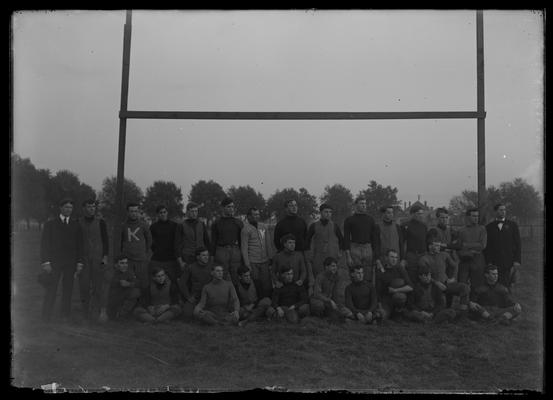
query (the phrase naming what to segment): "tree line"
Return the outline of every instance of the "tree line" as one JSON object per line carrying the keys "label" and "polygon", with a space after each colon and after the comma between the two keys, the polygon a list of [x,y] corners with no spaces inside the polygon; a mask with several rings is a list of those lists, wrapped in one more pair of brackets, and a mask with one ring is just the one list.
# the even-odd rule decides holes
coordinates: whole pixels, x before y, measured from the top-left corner
{"label": "tree line", "polygon": [[[354,195],[349,189],[338,183],[326,186],[322,195],[318,198],[302,187],[297,190],[291,187],[277,190],[267,200],[260,192],[249,186],[231,186],[225,191],[220,184],[212,180],[200,180],[192,185],[187,200],[200,204],[200,216],[208,219],[219,214],[221,200],[228,195],[235,200],[237,214],[244,215],[251,206],[261,210],[263,219],[275,218],[279,219],[284,211],[284,201],[292,197],[298,204],[298,214],[308,220],[318,209],[318,205],[324,203],[330,204],[334,209],[333,218],[340,226],[351,211],[355,196],[366,197],[368,212],[374,217],[378,218],[378,209],[384,205],[390,205],[400,208],[401,204],[397,198],[398,188],[382,185],[373,180],[369,181],[367,188]],[[72,197],[76,204],[75,213],[79,215],[81,202],[92,197],[98,201],[100,211],[106,220],[113,221],[116,214],[116,176],[106,177],[103,181],[101,190],[97,193],[92,187],[80,181],[77,175],[68,170],[60,170],[54,174],[49,169],[37,169],[29,159],[11,154],[12,198],[12,219],[14,223],[24,220],[29,228],[31,219],[37,221],[40,227],[48,218],[58,214],[58,201],[64,197]],[[503,182],[498,188],[489,186],[487,203],[490,213],[494,203],[505,202],[511,215],[525,220],[542,217],[543,201],[535,188],[519,177],[510,182]],[[174,182],[160,180],[147,187],[145,192],[132,180],[124,179],[124,203],[135,202],[140,203],[146,215],[153,219],[155,215],[155,207],[159,204],[166,204],[171,217],[181,217],[184,212],[185,202],[181,189]],[[477,192],[464,190],[461,194],[452,198],[448,208],[453,215],[462,215],[467,208],[477,206]]]}

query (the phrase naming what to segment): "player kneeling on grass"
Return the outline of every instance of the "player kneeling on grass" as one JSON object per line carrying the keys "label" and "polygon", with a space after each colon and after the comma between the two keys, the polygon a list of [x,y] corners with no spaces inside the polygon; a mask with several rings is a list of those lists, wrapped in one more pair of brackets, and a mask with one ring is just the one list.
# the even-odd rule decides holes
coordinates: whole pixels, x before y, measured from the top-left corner
{"label": "player kneeling on grass", "polygon": [[180,314],[181,310],[179,303],[179,291],[177,285],[169,279],[163,267],[159,266],[154,266],[151,270],[151,281],[148,287],[142,292],[139,301],[139,305],[134,309],[134,314],[139,320],[149,323],[156,323],[167,322]]}
{"label": "player kneeling on grass", "polygon": [[381,269],[377,269],[376,276],[376,291],[382,313],[383,319],[388,319],[395,315],[402,315],[405,311],[408,293],[413,291],[413,285],[404,267],[398,264],[399,258],[398,253],[392,249],[388,249],[385,255],[384,264]]}
{"label": "player kneeling on grass", "polygon": [[224,270],[222,265],[213,265],[211,270],[212,280],[202,288],[200,300],[194,310],[194,316],[201,321],[210,325],[236,325],[239,320],[239,315],[240,303],[234,286],[231,282],[224,279]]}
{"label": "player kneeling on grass", "polygon": [[310,310],[313,315],[318,317],[329,316],[335,319],[343,319],[352,316],[352,312],[342,304],[339,303],[338,299],[339,295],[338,290],[342,287],[340,278],[338,274],[338,269],[337,260],[333,257],[326,257],[323,263],[324,271],[320,272],[315,279],[314,292],[310,300]]}
{"label": "player kneeling on grass", "polygon": [[446,304],[449,306],[452,302],[453,296],[459,296],[459,303],[456,307],[460,313],[466,313],[468,310],[468,306],[470,290],[468,284],[457,282],[458,265],[447,252],[440,251],[441,243],[435,236],[430,235],[427,239],[428,245],[428,252],[419,259],[419,265],[425,265],[429,267],[431,271],[433,280],[446,296]]}
{"label": "player kneeling on grass", "polygon": [[405,316],[412,321],[421,322],[425,323],[431,321],[438,323],[454,320],[457,315],[456,311],[451,308],[446,308],[446,300],[445,295],[439,286],[437,281],[433,280],[431,270],[428,265],[421,265],[418,269],[418,282],[415,284],[413,292],[408,296],[407,309]]}
{"label": "player kneeling on grass", "polygon": [[194,315],[194,309],[201,297],[201,293],[204,286],[212,280],[212,266],[209,260],[210,257],[209,252],[205,247],[199,247],[195,250],[196,258],[196,262],[186,265],[182,274],[178,281],[178,286],[183,300],[182,305],[182,315],[183,319],[188,320],[192,319]]}
{"label": "player kneeling on grass", "polygon": [[521,306],[513,300],[509,291],[506,287],[498,282],[498,267],[490,263],[486,268],[484,276],[486,282],[482,285],[472,290],[471,295],[471,299],[469,306],[472,314],[480,317],[485,320],[494,320],[508,325],[512,320],[520,315],[521,311]]}
{"label": "player kneeling on grass", "polygon": [[268,318],[272,318],[278,320],[286,319],[289,323],[297,323],[300,319],[309,315],[310,311],[308,300],[308,295],[305,286],[294,283],[294,271],[292,267],[283,267],[280,272],[282,286],[278,287],[273,290],[272,303],[266,313]]}
{"label": "player kneeling on grass", "polygon": [[240,319],[239,326],[243,326],[249,322],[253,321],[265,315],[267,309],[271,304],[271,300],[268,296],[261,299],[258,299],[257,291],[251,277],[251,273],[248,267],[242,266],[238,268],[239,283],[236,286],[236,290],[240,304],[240,309],[239,313]]}
{"label": "player kneeling on grass", "polygon": [[362,265],[357,265],[350,268],[351,283],[345,288],[345,298],[346,306],[353,314],[351,318],[356,320],[362,323],[371,324],[382,317],[382,311],[377,309],[377,299],[375,287],[370,283],[364,280],[364,270]]}
{"label": "player kneeling on grass", "polygon": [[113,320],[121,318],[124,319],[129,316],[135,306],[140,295],[140,290],[137,286],[137,279],[134,273],[129,268],[127,256],[121,255],[116,258],[113,270],[109,270],[107,274],[107,279],[109,286],[108,290],[107,309],[107,314],[101,311],[99,320],[102,322],[106,321],[108,317]]}

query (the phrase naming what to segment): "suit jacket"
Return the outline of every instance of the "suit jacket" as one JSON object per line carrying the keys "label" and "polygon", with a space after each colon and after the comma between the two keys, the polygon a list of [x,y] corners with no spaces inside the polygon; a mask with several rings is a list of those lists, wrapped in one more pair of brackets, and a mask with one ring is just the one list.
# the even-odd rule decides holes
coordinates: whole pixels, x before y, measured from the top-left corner
{"label": "suit jacket", "polygon": [[83,238],[82,229],[77,219],[69,217],[69,223],[65,225],[57,215],[55,218],[50,220],[45,223],[41,240],[41,246],[40,250],[42,263],[50,261],[52,264],[63,265],[70,265],[75,266],[77,262],[83,263]]}
{"label": "suit jacket", "polygon": [[491,263],[500,267],[508,268],[512,267],[513,262],[521,262],[521,247],[519,229],[517,224],[513,221],[509,220],[505,220],[501,231],[498,227],[498,221],[495,220],[486,225],[487,237],[487,244],[484,250],[484,254],[487,263]]}

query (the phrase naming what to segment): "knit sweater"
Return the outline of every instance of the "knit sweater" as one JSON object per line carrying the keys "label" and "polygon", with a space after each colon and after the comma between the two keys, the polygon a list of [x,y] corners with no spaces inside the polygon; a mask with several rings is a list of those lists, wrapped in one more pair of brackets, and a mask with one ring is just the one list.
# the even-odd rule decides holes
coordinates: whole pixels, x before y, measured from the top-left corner
{"label": "knit sweater", "polygon": [[282,250],[284,245],[280,243],[281,237],[289,233],[293,234],[295,238],[296,248],[295,246],[296,251],[304,251],[308,250],[306,239],[307,235],[307,224],[302,218],[296,215],[287,215],[276,224],[274,234],[274,244],[278,251]]}
{"label": "knit sweater", "polygon": [[409,286],[413,287],[413,284],[410,280],[408,274],[405,269],[397,265],[393,267],[385,267],[383,272],[377,268],[376,275],[376,285],[377,297],[381,300],[386,297],[390,295],[388,288],[391,286],[393,280],[398,279],[403,279],[404,283]]}
{"label": "knit sweater", "polygon": [[406,252],[411,252],[415,253],[420,254],[425,252],[427,247],[426,240],[428,229],[426,225],[422,222],[414,219],[410,219],[410,220],[401,226],[404,240],[406,244]]}
{"label": "knit sweater", "polygon": [[214,279],[202,288],[201,297],[196,309],[202,310],[205,309],[215,313],[222,314],[234,311],[239,311],[240,303],[235,289],[232,283],[228,281]]}
{"label": "knit sweater", "polygon": [[[136,283],[136,276],[132,271],[128,270],[124,272],[120,271],[119,269],[115,268],[109,284],[109,291],[124,289],[131,287],[135,287]],[[121,284],[122,280],[129,282],[131,285],[127,287],[123,287]]]}
{"label": "knit sweater", "polygon": [[179,280],[179,288],[185,301],[192,296],[198,301],[200,298],[203,287],[212,280],[211,271],[211,264],[201,265],[196,262],[187,266]]}
{"label": "knit sweater", "polygon": [[142,307],[162,305],[171,305],[178,304],[179,300],[179,291],[177,285],[170,280],[167,276],[165,281],[162,285],[152,281],[147,289],[141,293],[139,301]]}
{"label": "knit sweater", "polygon": [[109,254],[109,243],[107,227],[105,220],[94,216],[90,217],[86,216],[79,220],[83,234],[83,250],[85,257],[89,258],[98,259]]}
{"label": "knit sweater", "polygon": [[212,254],[215,254],[216,248],[218,246],[222,246],[233,245],[240,246],[241,236],[241,231],[243,227],[243,222],[235,217],[226,217],[224,216],[214,222],[211,229],[212,233],[211,242],[212,240]]}
{"label": "knit sweater", "polygon": [[347,217],[344,222],[344,250],[350,250],[352,242],[359,243],[371,243],[375,256],[379,256],[379,237],[375,221],[371,216],[361,213],[356,213],[351,216]]}
{"label": "knit sweater", "polygon": [[471,250],[477,253],[481,253],[486,247],[487,243],[487,233],[485,227],[477,224],[478,225],[468,225],[464,227],[459,231],[458,238],[461,249],[459,252],[460,256],[470,255],[472,254],[466,250]]}
{"label": "knit sweater", "polygon": [[256,304],[258,300],[257,292],[254,283],[244,284],[243,282],[239,282],[236,286],[236,289],[240,304],[243,307],[252,304]]}
{"label": "knit sweater", "polygon": [[181,257],[186,262],[193,261],[195,258],[195,250],[199,247],[204,247],[211,251],[209,236],[205,224],[197,219],[193,219],[187,218],[182,224],[178,224],[175,239],[175,246],[177,250],[177,257]]}
{"label": "knit sweater", "polygon": [[[312,250],[315,252],[320,252],[327,253],[330,251],[324,246],[331,241],[335,241],[338,249],[344,249],[344,238],[338,225],[331,221],[327,220],[320,220],[313,223],[308,228],[306,245],[309,250],[313,246]],[[318,238],[319,235],[322,236],[325,227],[330,225],[333,235],[328,238]],[[333,253],[336,251],[331,251],[329,252]]]}
{"label": "knit sweater", "polygon": [[370,311],[372,312],[376,310],[377,304],[376,290],[366,281],[362,281],[360,282],[353,282],[348,285],[345,290],[345,295],[346,307],[352,311],[355,314],[362,311]]}
{"label": "knit sweater", "polygon": [[150,231],[146,224],[137,219],[136,221],[128,220],[122,225],[120,243],[119,247],[123,255],[134,261],[142,261],[146,260],[149,251],[151,247],[152,239]]}
{"label": "knit sweater", "polygon": [[506,287],[499,283],[492,285],[486,283],[472,290],[470,296],[471,301],[475,302],[482,306],[493,306],[502,308],[514,306],[515,303]]}
{"label": "knit sweater", "polygon": [[401,229],[399,225],[392,221],[388,222],[384,221],[380,221],[377,225],[377,229],[379,236],[380,247],[379,252],[381,257],[386,255],[386,251],[389,249],[395,250],[400,258],[401,260],[403,257],[403,237]]}
{"label": "knit sweater", "polygon": [[152,238],[152,243],[151,248],[153,253],[151,259],[158,261],[168,261],[175,260],[178,256],[177,250],[175,247],[175,241],[177,226],[175,222],[170,220],[164,221],[161,220],[154,223],[150,226],[150,230]]}
{"label": "knit sweater", "polygon": [[337,302],[338,300],[338,291],[340,280],[338,273],[333,274],[328,271],[324,271],[319,273],[315,279],[313,297],[320,300],[324,302],[330,302],[330,300]]}
{"label": "knit sweater", "polygon": [[439,311],[445,308],[445,295],[434,283],[424,284],[417,282],[413,291],[408,294],[407,307],[410,310],[431,312],[435,314]]}
{"label": "knit sweater", "polygon": [[443,244],[441,250],[455,250],[459,249],[458,242],[458,232],[454,230],[447,226],[437,225],[437,226],[430,228],[428,234],[436,236],[438,241]]}
{"label": "knit sweater", "polygon": [[291,252],[287,250],[283,250],[275,255],[273,259],[272,270],[273,276],[273,280],[276,281],[280,280],[280,274],[281,270],[285,268],[287,269],[291,267],[293,269],[294,273],[293,281],[302,280],[304,282],[307,276],[307,272],[305,263],[304,258],[302,254],[296,251]]}
{"label": "knit sweater", "polygon": [[306,290],[304,286],[299,286],[292,282],[288,283],[285,283],[282,287],[274,289],[273,293],[272,302],[272,307],[276,308],[280,306],[289,307],[293,305],[297,308],[303,305],[308,303],[308,295]]}
{"label": "knit sweater", "polygon": [[241,248],[244,264],[249,267],[251,263],[263,263],[268,261],[270,252],[269,245],[269,235],[267,227],[263,224],[258,222],[256,227],[249,223],[245,223],[241,231]]}
{"label": "knit sweater", "polygon": [[430,267],[432,274],[433,279],[440,282],[445,283],[447,279],[457,278],[458,269],[458,265],[451,257],[448,253],[444,252],[439,252],[435,254],[428,253],[422,256],[419,260],[419,266],[426,266]]}

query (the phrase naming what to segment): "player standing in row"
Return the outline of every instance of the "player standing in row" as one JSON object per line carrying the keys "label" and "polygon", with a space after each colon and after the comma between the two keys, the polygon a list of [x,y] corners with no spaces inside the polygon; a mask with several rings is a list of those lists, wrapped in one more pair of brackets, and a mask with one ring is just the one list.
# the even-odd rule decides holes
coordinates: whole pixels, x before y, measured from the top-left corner
{"label": "player standing in row", "polygon": [[355,213],[344,220],[344,247],[346,255],[346,261],[349,268],[360,265],[363,267],[363,279],[374,283],[372,265],[374,260],[379,258],[380,254],[379,234],[374,219],[367,214],[366,198],[358,197],[355,201]]}

